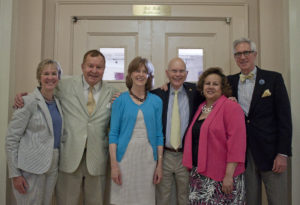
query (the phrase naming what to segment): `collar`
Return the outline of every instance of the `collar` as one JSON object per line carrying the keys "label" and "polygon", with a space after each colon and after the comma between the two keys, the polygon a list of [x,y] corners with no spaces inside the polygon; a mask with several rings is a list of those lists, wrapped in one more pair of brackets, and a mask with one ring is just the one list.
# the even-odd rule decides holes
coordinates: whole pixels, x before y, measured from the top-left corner
{"label": "collar", "polygon": [[[83,88],[84,90],[88,90],[90,86],[86,81],[83,75],[82,74],[82,78]],[[99,91],[101,88],[101,81],[99,82],[95,85],[94,84],[94,89],[95,91]]]}
{"label": "collar", "polygon": [[[173,88],[171,84],[170,85],[170,93],[173,94],[175,93],[175,89]],[[178,93],[181,93],[183,89],[183,85],[178,89]]]}
{"label": "collar", "polygon": [[[252,73],[254,77],[256,77],[257,69],[256,65],[253,70],[248,74],[246,76],[250,75]],[[241,74],[242,74],[242,73],[241,72]]]}
{"label": "collar", "polygon": [[250,72],[253,73],[254,77],[255,78],[257,74],[257,67],[255,66],[253,70]]}

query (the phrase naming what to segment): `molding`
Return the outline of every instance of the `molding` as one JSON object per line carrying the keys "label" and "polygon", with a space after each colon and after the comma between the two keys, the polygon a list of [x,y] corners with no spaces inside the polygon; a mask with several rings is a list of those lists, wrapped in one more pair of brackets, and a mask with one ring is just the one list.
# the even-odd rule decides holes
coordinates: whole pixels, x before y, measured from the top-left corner
{"label": "molding", "polygon": [[213,2],[200,2],[196,0],[194,1],[196,2],[190,1],[191,2],[184,1],[180,1],[176,2],[172,1],[168,2],[164,1],[162,2],[156,1],[158,2],[153,1],[149,2],[141,1],[95,1],[81,1],[83,0],[76,1],[72,0],[68,1],[64,0],[66,1],[59,1],[55,4],[64,5],[97,5],[101,4],[108,5],[199,5],[226,6],[239,6],[249,4],[244,2],[246,1],[234,2],[226,2],[222,1],[218,2],[217,1]]}
{"label": "molding", "polygon": [[1,95],[0,104],[0,116],[1,114],[0,123],[0,168],[1,166],[0,173],[0,204],[6,204],[6,184],[7,178],[6,173],[7,165],[6,160],[5,145],[6,133],[8,121],[9,101],[9,91],[10,79],[11,57],[12,45],[11,40],[12,36],[13,8],[13,1],[9,0],[0,0],[0,28],[1,32],[0,37],[1,46],[0,51],[0,60],[1,64],[0,71],[1,72],[0,79],[0,91]]}
{"label": "molding", "polygon": [[[233,3],[219,3],[215,2],[211,3],[203,2],[165,2],[164,5],[171,5],[171,16],[133,16],[132,11],[132,5],[137,1],[128,1],[124,2],[118,1],[114,2],[102,1],[104,2],[80,1],[61,1],[56,3],[55,29],[54,58],[58,60],[62,65],[65,68],[70,71],[72,70],[72,57],[73,28],[74,30],[72,19],[75,15],[78,20],[167,20],[174,21],[178,20],[185,21],[225,21],[228,16],[232,20],[229,27],[231,41],[242,36],[248,36],[248,13],[249,7],[248,3],[235,2]],[[236,66],[233,57],[230,60],[230,72],[232,73],[239,70]],[[191,11],[185,13],[181,7],[185,7],[184,11]],[[233,8],[236,12],[232,12]],[[84,12],[88,10],[90,12]],[[102,16],[98,16],[99,13]]]}
{"label": "molding", "polygon": [[83,20],[142,20],[158,20],[177,21],[222,21],[227,22],[227,20],[228,16],[220,17],[196,17],[178,16],[174,16],[176,17],[170,16],[76,16],[76,21]]}

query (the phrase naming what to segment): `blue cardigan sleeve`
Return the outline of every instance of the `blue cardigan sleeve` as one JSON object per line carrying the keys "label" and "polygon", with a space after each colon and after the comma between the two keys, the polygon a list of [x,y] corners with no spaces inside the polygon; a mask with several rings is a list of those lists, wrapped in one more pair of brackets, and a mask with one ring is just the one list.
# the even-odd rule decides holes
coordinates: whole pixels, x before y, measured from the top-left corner
{"label": "blue cardigan sleeve", "polygon": [[122,96],[120,96],[113,102],[112,107],[111,120],[110,127],[109,140],[109,144],[118,144],[120,131],[121,122],[122,112]]}
{"label": "blue cardigan sleeve", "polygon": [[162,100],[156,96],[154,96],[158,98],[156,105],[156,125],[157,131],[156,129],[157,142],[157,146],[162,146],[164,145],[164,141],[162,129]]}

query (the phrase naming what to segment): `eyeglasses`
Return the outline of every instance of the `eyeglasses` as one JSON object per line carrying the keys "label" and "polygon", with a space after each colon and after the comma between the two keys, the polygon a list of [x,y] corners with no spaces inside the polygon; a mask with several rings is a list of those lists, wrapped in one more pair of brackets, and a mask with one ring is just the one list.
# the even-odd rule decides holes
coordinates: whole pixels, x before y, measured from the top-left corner
{"label": "eyeglasses", "polygon": [[239,58],[243,55],[246,57],[247,57],[252,53],[255,51],[244,51],[242,52],[238,52],[234,53],[234,57]]}

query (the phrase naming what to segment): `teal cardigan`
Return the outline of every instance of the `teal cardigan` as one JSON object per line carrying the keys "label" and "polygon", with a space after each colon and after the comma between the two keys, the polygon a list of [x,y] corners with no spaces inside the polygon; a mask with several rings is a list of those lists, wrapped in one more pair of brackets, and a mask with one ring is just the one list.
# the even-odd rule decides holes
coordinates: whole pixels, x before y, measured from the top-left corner
{"label": "teal cardigan", "polygon": [[146,100],[140,105],[135,104],[131,98],[128,91],[123,93],[113,102],[112,107],[111,121],[109,137],[109,144],[116,144],[117,148],[116,153],[117,161],[120,162],[126,150],[132,135],[136,120],[139,109],[143,112],[144,119],[147,132],[148,138],[153,150],[153,155],[155,160],[157,160],[157,146],[163,146],[162,119],[162,103],[161,99],[157,96],[148,92]]}

